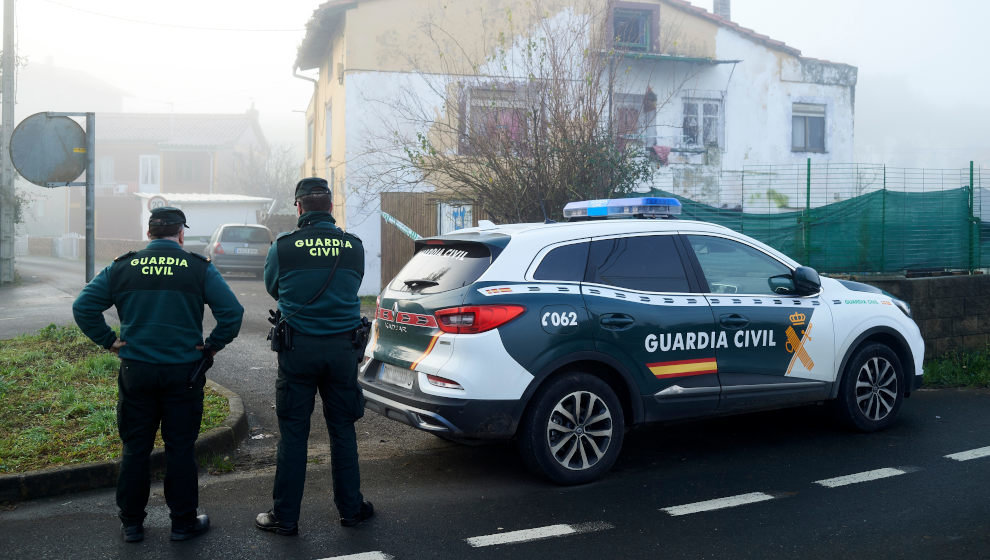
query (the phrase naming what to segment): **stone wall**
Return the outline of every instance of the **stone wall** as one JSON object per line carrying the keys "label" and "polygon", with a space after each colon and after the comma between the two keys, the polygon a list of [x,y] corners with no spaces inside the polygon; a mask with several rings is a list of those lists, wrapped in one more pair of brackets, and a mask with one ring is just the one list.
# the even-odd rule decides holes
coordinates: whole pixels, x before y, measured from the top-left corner
{"label": "stone wall", "polygon": [[888,278],[878,279],[866,277],[852,279],[876,286],[909,303],[915,320],[919,326],[926,343],[926,358],[940,356],[948,352],[960,350],[986,350],[990,341],[990,274],[965,275],[921,278]]}

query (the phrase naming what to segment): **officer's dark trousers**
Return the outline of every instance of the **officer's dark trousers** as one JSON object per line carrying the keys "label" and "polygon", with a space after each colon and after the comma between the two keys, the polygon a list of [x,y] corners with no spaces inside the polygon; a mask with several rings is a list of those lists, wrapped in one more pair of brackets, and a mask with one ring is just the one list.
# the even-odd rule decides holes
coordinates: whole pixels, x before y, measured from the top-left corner
{"label": "officer's dark trousers", "polygon": [[203,410],[203,379],[191,389],[187,388],[188,376],[196,364],[158,365],[123,359],[118,378],[119,395],[117,409],[118,431],[123,444],[123,451],[117,490],[117,501],[121,521],[127,526],[143,522],[150,491],[150,458],[159,424],[165,446],[166,470],[164,493],[171,517],[176,522],[186,522],[195,517],[198,504],[198,472],[193,449],[199,432]]}
{"label": "officer's dark trousers", "polygon": [[341,517],[354,517],[359,511],[362,500],[355,429],[354,422],[363,415],[364,399],[356,379],[357,353],[349,337],[313,337],[296,334],[293,340],[293,350],[279,352],[279,367],[276,385],[276,408],[281,436],[277,453],[277,467],[273,492],[274,512],[278,519],[288,522],[298,522],[306,473],[308,438],[316,391],[320,393],[323,404],[323,412],[331,442],[331,455],[334,502]]}

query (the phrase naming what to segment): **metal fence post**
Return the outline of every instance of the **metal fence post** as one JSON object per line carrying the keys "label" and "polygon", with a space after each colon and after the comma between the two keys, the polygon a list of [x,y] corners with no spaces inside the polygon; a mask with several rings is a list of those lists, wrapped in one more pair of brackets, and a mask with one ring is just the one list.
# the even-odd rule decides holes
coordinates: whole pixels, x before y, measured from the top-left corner
{"label": "metal fence post", "polygon": [[811,160],[810,156],[807,160],[806,187],[806,205],[803,220],[803,230],[805,257],[804,261],[807,266],[811,266],[810,255],[810,207],[811,185]]}
{"label": "metal fence post", "polygon": [[969,204],[970,215],[969,234],[969,270],[972,274],[975,270],[974,262],[975,264],[974,252],[977,248],[975,242],[975,231],[978,222],[975,213],[974,162],[971,160],[969,164],[969,193],[970,197]]}
{"label": "metal fence post", "polygon": [[885,251],[886,247],[885,243],[886,239],[886,203],[887,193],[886,184],[887,180],[886,175],[886,166],[884,164],[883,169],[882,209],[881,216],[881,257],[880,266],[878,272],[883,272],[886,268],[886,255]]}

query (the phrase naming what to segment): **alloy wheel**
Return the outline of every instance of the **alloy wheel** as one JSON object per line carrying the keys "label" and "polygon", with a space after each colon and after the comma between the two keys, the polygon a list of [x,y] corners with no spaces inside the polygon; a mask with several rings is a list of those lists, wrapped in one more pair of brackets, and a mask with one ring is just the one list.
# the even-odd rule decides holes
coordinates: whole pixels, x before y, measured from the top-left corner
{"label": "alloy wheel", "polygon": [[595,394],[587,391],[577,391],[564,396],[556,405],[549,416],[546,432],[547,441],[551,454],[560,465],[571,470],[583,470],[593,467],[606,455],[613,436],[613,422],[612,413],[604,401]]}
{"label": "alloy wheel", "polygon": [[898,392],[897,376],[895,367],[889,361],[882,357],[871,357],[861,365],[856,382],[856,403],[859,409],[865,417],[873,421],[879,421],[885,418],[894,408]]}

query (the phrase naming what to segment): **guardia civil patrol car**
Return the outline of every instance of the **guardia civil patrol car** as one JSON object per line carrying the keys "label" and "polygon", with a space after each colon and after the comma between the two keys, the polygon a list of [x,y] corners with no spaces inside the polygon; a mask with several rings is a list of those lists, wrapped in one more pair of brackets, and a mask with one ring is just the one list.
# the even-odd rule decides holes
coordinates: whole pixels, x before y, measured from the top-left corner
{"label": "guardia civil patrol car", "polygon": [[[828,401],[843,420],[862,432],[885,428],[895,420],[904,398],[921,385],[924,342],[906,303],[874,287],[823,277],[763,243],[716,224],[661,218],[680,213],[678,200],[652,197],[572,203],[565,208],[566,223],[496,225],[485,221],[476,227],[417,241],[415,255],[381,293],[371,339],[359,376],[369,410],[450,439],[515,438],[527,465],[561,485],[588,482],[609,471],[618,456],[627,426]],[[634,219],[596,219],[618,216]]]}

